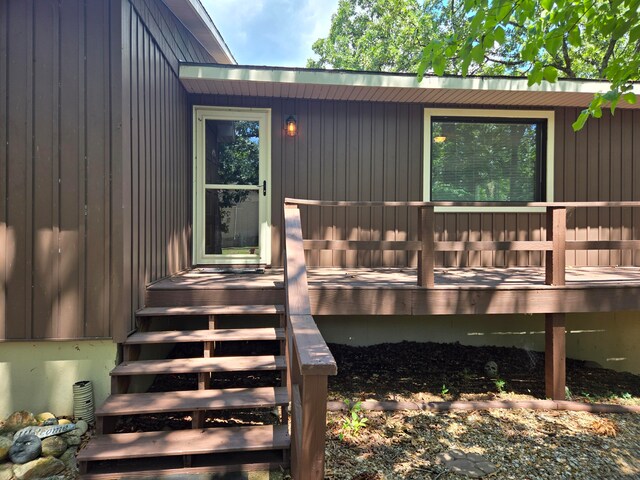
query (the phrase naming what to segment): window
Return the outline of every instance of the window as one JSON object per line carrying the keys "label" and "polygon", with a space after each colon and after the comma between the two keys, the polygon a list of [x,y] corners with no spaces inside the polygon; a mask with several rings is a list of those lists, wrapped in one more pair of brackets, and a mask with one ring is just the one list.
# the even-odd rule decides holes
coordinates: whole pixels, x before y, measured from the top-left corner
{"label": "window", "polygon": [[[553,183],[553,112],[489,110],[456,110],[426,109],[425,114],[425,201],[474,202],[535,202],[552,201]],[[513,207],[503,207],[502,210],[513,210]]]}

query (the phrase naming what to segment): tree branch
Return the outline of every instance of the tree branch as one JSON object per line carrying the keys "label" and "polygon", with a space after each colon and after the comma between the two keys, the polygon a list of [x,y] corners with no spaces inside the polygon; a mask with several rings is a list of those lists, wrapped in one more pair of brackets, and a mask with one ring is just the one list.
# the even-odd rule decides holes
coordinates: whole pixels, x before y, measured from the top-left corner
{"label": "tree branch", "polygon": [[565,64],[566,69],[561,69],[567,76],[571,78],[575,78],[576,76],[573,71],[572,64],[572,60],[569,54],[569,50],[568,46],[567,35],[563,36],[562,48],[563,56]]}
{"label": "tree branch", "polygon": [[616,44],[617,40],[612,37],[609,42],[607,49],[600,65],[598,75],[603,78],[603,72],[607,67],[610,59],[615,49]]}

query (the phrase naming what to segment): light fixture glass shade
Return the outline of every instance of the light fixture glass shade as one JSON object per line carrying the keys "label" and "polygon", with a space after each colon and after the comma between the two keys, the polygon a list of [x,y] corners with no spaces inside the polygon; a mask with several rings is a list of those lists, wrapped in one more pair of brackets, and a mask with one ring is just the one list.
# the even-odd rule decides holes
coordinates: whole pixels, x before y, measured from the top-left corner
{"label": "light fixture glass shade", "polygon": [[285,131],[287,135],[292,137],[297,135],[297,122],[295,116],[291,115],[286,119],[285,124]]}

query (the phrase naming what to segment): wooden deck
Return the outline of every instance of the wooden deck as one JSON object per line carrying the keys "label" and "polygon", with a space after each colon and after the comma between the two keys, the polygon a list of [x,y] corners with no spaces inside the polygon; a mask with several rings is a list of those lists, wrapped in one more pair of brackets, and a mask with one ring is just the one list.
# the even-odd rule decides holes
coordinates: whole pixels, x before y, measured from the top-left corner
{"label": "wooden deck", "polygon": [[[308,268],[309,292],[313,315],[437,315],[458,314],[565,313],[630,310],[640,309],[640,267],[566,267],[566,286],[545,286],[545,268],[457,268],[435,269],[435,287],[421,287],[416,285],[416,269],[406,268],[368,269],[364,268]],[[279,269],[267,270],[263,273],[222,273],[205,268],[191,270],[151,284],[147,290],[147,307],[258,303],[280,303],[284,302],[283,271]]]}

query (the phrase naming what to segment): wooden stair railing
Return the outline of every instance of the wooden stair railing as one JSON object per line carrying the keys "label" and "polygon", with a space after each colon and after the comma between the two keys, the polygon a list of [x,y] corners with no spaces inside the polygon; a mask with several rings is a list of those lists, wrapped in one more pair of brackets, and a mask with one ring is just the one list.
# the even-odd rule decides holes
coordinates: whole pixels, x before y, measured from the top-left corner
{"label": "wooden stair railing", "polygon": [[337,374],[336,363],[313,319],[310,306],[300,215],[298,207],[285,204],[284,212],[285,226],[285,269],[286,355],[288,378],[287,385],[291,400],[291,471],[293,480],[324,480],[324,467],[328,376]]}

